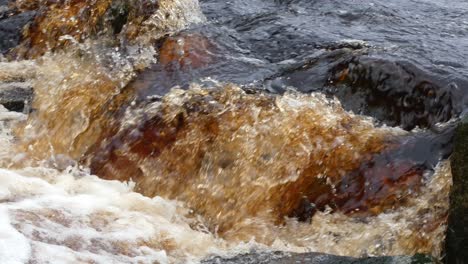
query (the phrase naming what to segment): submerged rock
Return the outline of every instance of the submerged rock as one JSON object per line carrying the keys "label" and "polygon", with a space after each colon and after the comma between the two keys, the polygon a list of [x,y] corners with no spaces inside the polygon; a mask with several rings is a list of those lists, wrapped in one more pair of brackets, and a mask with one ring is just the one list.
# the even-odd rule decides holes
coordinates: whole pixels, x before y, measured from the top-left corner
{"label": "submerged rock", "polygon": [[212,63],[213,59],[212,51],[214,48],[214,44],[207,38],[201,35],[193,34],[180,34],[175,37],[168,37],[163,43],[159,51],[159,61],[164,67],[169,68],[168,70],[180,69],[184,70],[188,68],[199,68]]}
{"label": "submerged rock", "polygon": [[468,115],[463,118],[463,119],[456,131],[454,142],[454,151],[451,159],[452,163],[453,185],[451,192],[450,199],[449,226],[448,226],[446,246],[446,263],[465,263],[468,258],[468,174]]}
{"label": "submerged rock", "polygon": [[[11,54],[15,53],[21,57],[37,57],[37,77],[34,82],[35,101],[33,105],[35,112],[28,120],[29,131],[33,142],[25,143],[35,149],[53,148],[55,152],[68,155],[74,158],[80,158],[90,146],[96,144],[96,137],[104,127],[112,105],[118,108],[124,103],[128,103],[127,98],[115,98],[134,76],[137,72],[155,62],[157,54],[153,45],[159,40],[181,30],[191,23],[197,23],[205,20],[196,0],[168,0],[152,1],[148,0],[122,1],[117,0],[93,1],[38,1],[47,4],[40,8],[41,12],[22,39],[22,43]],[[38,9],[37,1],[16,1],[21,10]],[[50,129],[64,135],[46,139],[38,134],[46,135]],[[145,9],[145,3],[150,3],[151,7]],[[123,7],[129,5],[128,10]],[[128,12],[128,19],[124,16]],[[47,55],[40,56],[47,51]],[[102,27],[99,21],[104,22]],[[111,22],[118,20],[117,24]],[[75,17],[77,11],[79,16]]]}
{"label": "submerged rock", "polygon": [[83,0],[81,1],[35,1],[23,0],[15,2],[17,9],[25,11],[33,11],[40,10],[34,21],[29,27],[22,39],[21,46],[17,48],[15,52],[21,57],[34,58],[42,55],[47,51],[51,49],[53,51],[68,45],[73,42],[82,42],[86,39],[95,37],[98,35],[117,35],[121,33],[129,35],[135,34],[129,30],[122,32],[124,25],[131,21],[134,30],[141,27],[141,23],[149,17],[158,8],[158,4],[152,1],[141,0],[129,1],[110,0],[96,1]]}
{"label": "submerged rock", "polygon": [[[163,98],[163,102],[150,103],[141,118],[136,115],[133,124],[117,133],[108,131],[114,136],[106,137],[101,149],[89,153],[92,172],[107,179],[134,180],[137,184],[137,190],[148,196],[158,195],[190,201],[191,205],[208,218],[213,228],[217,224],[222,233],[242,218],[273,211],[275,221],[281,221],[283,216],[291,215],[305,197],[323,207],[334,200],[333,189],[345,173],[358,168],[360,163],[388,146],[385,137],[391,133],[385,129],[375,129],[370,121],[347,114],[339,106],[319,95],[307,96],[303,98],[299,95],[288,95],[281,97],[263,94],[246,94],[239,87],[228,87],[183,91],[174,90]],[[337,193],[344,196],[349,195],[361,201],[360,197],[354,197],[355,188],[342,187]],[[360,203],[356,202],[351,208],[358,208]],[[204,196],[201,200],[192,199],[199,196]],[[353,148],[354,152],[348,152],[348,148]],[[334,151],[334,155],[326,154]]]}
{"label": "submerged rock", "polygon": [[403,264],[428,264],[437,263],[433,258],[424,255],[406,256],[378,257],[358,258],[331,255],[320,253],[298,253],[276,252],[266,252],[262,253],[258,253],[244,254],[230,258],[215,257],[202,261],[202,264],[294,264],[298,263],[305,264],[394,264],[398,263]]}
{"label": "submerged rock", "polygon": [[[132,45],[153,43],[164,35],[169,34],[184,27],[189,22],[200,22],[202,16],[198,8],[198,2],[191,0],[133,0],[129,1],[117,0],[104,0],[100,1],[88,0],[73,1],[19,0],[15,4],[20,11],[38,11],[37,16],[25,32],[20,45],[12,52],[17,56],[23,58],[38,58],[48,51],[56,51],[73,44],[100,39],[100,45],[119,47],[126,49]],[[191,15],[186,15],[184,9],[190,9]]]}
{"label": "submerged rock", "polygon": [[[262,93],[249,94],[234,86],[228,85],[209,89],[193,88],[186,91],[174,90],[160,100],[136,105],[125,112],[125,116],[120,116],[114,127],[102,134],[102,143],[87,153],[87,161],[93,173],[106,179],[133,180],[136,184],[136,190],[150,197],[157,195],[171,199],[180,199],[205,218],[209,229],[223,236],[236,236],[236,228],[244,221],[258,217],[271,224],[283,225],[289,216],[303,222],[311,220],[317,210],[322,212],[333,211],[349,215],[351,222],[405,206],[409,199],[418,196],[440,159],[446,156],[451,150],[442,151],[451,137],[443,135],[428,135],[411,136],[398,129],[378,128],[368,119],[350,114],[342,109],[337,101],[330,100],[319,94],[305,95],[290,93],[280,96]],[[426,233],[432,233],[444,223],[437,212],[433,216],[438,224],[424,226]],[[269,239],[258,238],[261,242],[272,243]],[[432,245],[424,237],[421,244]]]}
{"label": "submerged rock", "polygon": [[336,65],[330,70],[327,91],[340,99],[346,109],[362,114],[372,116],[390,126],[400,126],[405,129],[410,130],[417,126],[424,128],[431,127],[440,122],[445,122],[458,115],[459,111],[455,106],[452,90],[456,88],[449,84],[444,87],[433,80],[416,67],[406,62],[397,62],[364,56],[358,56],[344,61]]}

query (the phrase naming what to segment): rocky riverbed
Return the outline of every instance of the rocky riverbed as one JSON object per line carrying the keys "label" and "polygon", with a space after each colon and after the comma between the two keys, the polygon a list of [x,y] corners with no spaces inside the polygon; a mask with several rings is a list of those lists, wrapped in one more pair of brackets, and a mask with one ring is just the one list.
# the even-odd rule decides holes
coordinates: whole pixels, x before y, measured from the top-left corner
{"label": "rocky riverbed", "polygon": [[0,233],[6,238],[0,249],[0,261],[7,263],[45,263],[52,258],[61,263],[396,263],[463,263],[466,244],[465,220],[466,212],[466,144],[467,64],[468,50],[462,45],[468,36],[464,12],[468,10],[468,4],[430,1],[360,3],[293,1],[215,1],[169,0],[37,1],[0,1],[0,146],[0,195]]}

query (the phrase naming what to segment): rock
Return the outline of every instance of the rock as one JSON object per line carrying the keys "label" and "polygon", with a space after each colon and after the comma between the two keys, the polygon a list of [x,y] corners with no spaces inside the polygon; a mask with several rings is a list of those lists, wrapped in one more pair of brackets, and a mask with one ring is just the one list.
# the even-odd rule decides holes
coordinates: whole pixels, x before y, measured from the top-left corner
{"label": "rock", "polygon": [[[25,0],[20,1],[16,4],[19,10],[35,11],[40,10],[34,21],[25,33],[20,45],[14,52],[16,56],[20,57],[33,58],[43,55],[49,49],[53,51],[66,46],[75,41],[80,43],[89,38],[93,38],[99,35],[105,35],[115,37],[120,34],[123,42],[134,38],[138,33],[143,22],[151,16],[159,7],[158,2],[147,0],[135,0],[131,1],[113,0],[94,1],[90,0],[80,1],[37,1]],[[67,39],[62,37],[67,35]]]}
{"label": "rock", "polygon": [[207,65],[213,62],[214,58],[213,57],[214,44],[207,38],[198,34],[180,34],[179,36],[173,37],[169,37],[165,40],[160,49],[160,63],[167,67],[168,66],[173,67],[177,69],[181,68],[183,70],[187,68],[199,68]]}
{"label": "rock", "polygon": [[29,11],[20,13],[15,9],[8,6],[8,1],[0,1],[0,35],[2,36],[0,39],[0,53],[4,54],[14,47],[18,45],[20,41],[24,26],[33,20],[36,13],[35,11]]}
{"label": "rock", "polygon": [[456,131],[454,142],[454,151],[451,158],[452,163],[453,185],[450,198],[449,226],[448,228],[446,246],[446,263],[466,263],[468,256],[468,178],[468,115],[465,115]]}
{"label": "rock", "polygon": [[276,252],[267,252],[263,253],[257,253],[245,254],[229,258],[215,257],[202,261],[203,264],[272,264],[292,264],[299,263],[322,264],[361,264],[410,263],[418,264],[431,263],[437,263],[432,259],[424,255],[406,256],[381,257],[367,258],[356,258],[331,255],[319,253],[304,253],[300,254],[298,253]]}
{"label": "rock", "polygon": [[[226,232],[238,221],[267,211],[276,222],[281,222],[284,216],[297,218],[301,221],[309,221],[316,210],[325,211],[329,208],[349,214],[375,215],[392,208],[397,208],[405,203],[406,199],[418,193],[424,173],[436,166],[442,153],[437,152],[450,141],[450,135],[393,138],[388,130],[373,127],[360,117],[350,116],[340,108],[329,108],[327,98],[310,96],[306,98],[291,94],[280,97],[264,94],[249,95],[234,86],[205,90],[173,91],[154,104],[150,104],[142,112],[148,113],[124,129],[111,129],[102,137],[101,144],[87,154],[89,164],[93,174],[108,179],[127,181],[131,179],[136,183],[136,190],[148,196],[157,195],[185,200],[208,219],[211,227],[219,225],[219,233]],[[299,104],[315,102],[314,109],[290,107],[293,100]],[[262,179],[267,179],[271,187],[257,186]],[[295,180],[290,180],[290,167],[297,171]],[[328,118],[339,118],[337,123],[327,124]],[[301,152],[307,143],[312,151]],[[203,196],[203,200],[193,199],[192,195]],[[223,194],[222,198],[216,193],[220,190]],[[178,96],[184,100],[173,101]]]}
{"label": "rock", "polygon": [[400,143],[394,142],[395,146],[385,150],[378,154],[372,156],[371,160],[362,163],[359,169],[344,174],[339,183],[335,185],[334,195],[325,196],[315,188],[303,191],[304,199],[295,211],[288,216],[296,217],[300,220],[309,220],[312,214],[308,214],[311,206],[323,211],[329,206],[349,214],[368,212],[372,214],[378,214],[405,201],[405,197],[410,197],[421,188],[424,172],[434,168],[440,160],[448,157],[452,151],[450,143],[452,139],[453,129],[449,128],[439,134],[426,133],[406,138]]}
{"label": "rock", "polygon": [[4,5],[0,4],[0,18],[4,18],[8,15],[10,8],[6,5]]}
{"label": "rock", "polygon": [[5,16],[9,14],[12,11],[9,5],[9,1],[7,0],[0,0],[0,19],[5,18]]}
{"label": "rock", "polygon": [[[275,221],[292,212],[302,200],[302,193],[321,194],[329,198],[330,188],[324,177],[315,177],[325,171],[337,181],[341,172],[357,169],[362,160],[357,153],[363,156],[381,151],[387,130],[375,130],[368,122],[358,118],[354,120],[342,110],[326,114],[338,117],[342,122],[328,128],[324,113],[318,109],[328,109],[328,101],[324,98],[309,97],[306,102],[315,101],[317,110],[311,111],[306,108],[294,109],[286,102],[290,97],[279,98],[266,94],[247,95],[237,87],[228,86],[204,90],[172,91],[162,99],[163,103],[153,115],[147,109],[148,115],[119,133],[111,132],[103,137],[103,144],[87,154],[93,174],[108,179],[128,181],[130,176],[136,183],[136,190],[148,196],[177,197],[182,200],[194,201],[191,205],[210,219],[211,226],[220,225],[220,233],[229,229],[236,221],[256,214],[260,211],[273,212]],[[320,148],[309,154],[300,156],[302,143],[308,141],[310,136],[310,140],[319,142]],[[354,153],[350,154],[335,144],[337,135],[343,136],[342,140],[354,146]],[[285,172],[289,167],[298,168],[298,182],[290,182],[286,179],[290,174]],[[274,175],[272,187],[257,186],[254,181]],[[192,199],[191,195],[203,195],[203,200]],[[179,96],[184,99],[175,103],[172,99]],[[218,197],[216,193],[221,188],[224,197]],[[326,156],[331,149],[340,153]],[[249,194],[257,192],[259,197],[252,198]],[[278,127],[275,133],[270,132],[271,127]],[[291,100],[305,100],[292,96]],[[162,176],[155,179],[153,172]],[[313,196],[314,199],[328,200],[324,198]],[[201,185],[207,185],[203,189],[197,188]],[[240,181],[244,186],[239,191]],[[255,111],[262,113],[258,118]],[[291,111],[290,116],[282,113]],[[262,141],[271,143],[263,146]],[[153,164],[158,164],[157,168],[152,168]],[[231,205],[225,206],[228,201]]]}
{"label": "rock", "polygon": [[406,130],[410,130],[417,126],[425,128],[431,127],[440,122],[446,122],[460,113],[456,108],[452,94],[453,84],[443,84],[408,62],[393,61],[365,56],[357,56],[342,62],[333,67],[330,74],[326,91],[338,97],[346,109],[361,114],[372,116],[390,126],[400,126]]}
{"label": "rock", "polygon": [[29,84],[25,83],[0,83],[0,105],[2,105],[7,109],[11,111],[21,112],[25,110],[30,102],[32,101],[33,95],[33,89]]}

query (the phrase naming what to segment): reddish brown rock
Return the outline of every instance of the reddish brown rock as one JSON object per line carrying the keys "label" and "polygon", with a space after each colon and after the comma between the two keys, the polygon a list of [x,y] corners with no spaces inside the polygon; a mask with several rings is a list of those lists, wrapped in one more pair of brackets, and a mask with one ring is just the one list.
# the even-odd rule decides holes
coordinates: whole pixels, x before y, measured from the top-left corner
{"label": "reddish brown rock", "polygon": [[176,67],[183,69],[192,68],[199,68],[210,64],[214,60],[213,55],[214,45],[210,41],[210,40],[201,35],[195,34],[182,34],[175,37],[168,37],[163,43],[160,49],[160,63],[169,68]]}
{"label": "reddish brown rock", "polygon": [[316,209],[323,210],[328,206],[334,210],[367,215],[373,215],[404,204],[405,198],[416,192],[421,184],[423,172],[428,168],[422,163],[413,159],[389,129],[375,128],[366,120],[350,115],[321,97],[290,95],[279,97],[261,94],[247,95],[237,88],[229,87],[225,89],[174,91],[165,97],[160,105],[140,118],[137,125],[115,130],[102,146],[88,153],[89,160],[92,171],[103,178],[136,181],[136,190],[148,196],[157,195],[186,202],[198,213],[207,218],[211,227],[218,226],[220,234],[227,230],[235,223],[246,218],[268,215],[277,223],[281,223],[284,216],[298,217],[301,221],[309,219]]}
{"label": "reddish brown rock", "polygon": [[[70,44],[70,37],[79,42],[102,35],[113,36],[110,40],[115,39],[114,37],[118,35],[122,38],[131,38],[138,35],[138,28],[140,28],[141,23],[157,10],[158,4],[148,0],[134,0],[130,1],[110,0],[95,1],[91,0],[56,1],[44,0],[37,1],[23,0],[18,0],[15,4],[18,9],[24,11],[35,10],[39,11],[31,25],[25,30],[21,45],[13,52],[20,57],[35,58],[42,55],[47,51],[54,51]],[[128,23],[133,26],[124,27]]]}

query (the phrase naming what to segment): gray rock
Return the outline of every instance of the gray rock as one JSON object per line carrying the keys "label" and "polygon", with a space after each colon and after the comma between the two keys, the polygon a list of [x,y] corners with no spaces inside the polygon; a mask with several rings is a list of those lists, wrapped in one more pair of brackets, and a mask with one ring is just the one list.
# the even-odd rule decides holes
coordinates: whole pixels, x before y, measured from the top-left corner
{"label": "gray rock", "polygon": [[15,10],[10,9],[6,3],[4,3],[8,1],[1,1],[0,4],[0,54],[5,54],[9,50],[14,47],[18,45],[21,38],[23,27],[32,21],[36,13],[35,11],[31,11],[27,12],[19,13]]}
{"label": "gray rock", "polygon": [[423,255],[409,256],[382,257],[368,258],[355,258],[331,255],[319,253],[304,253],[300,254],[298,253],[276,252],[256,252],[258,253],[245,254],[229,258],[213,257],[201,262],[204,264],[296,264],[300,263],[315,264],[394,264],[401,264],[408,263],[415,264],[438,263],[429,257]]}
{"label": "gray rock", "polygon": [[8,5],[4,4],[3,5],[1,1],[0,4],[0,20],[7,18],[9,16],[13,15],[14,12],[13,11]]}
{"label": "gray rock", "polygon": [[27,83],[0,83],[0,104],[3,105],[7,109],[11,111],[22,112],[28,109],[29,105],[33,98],[33,90],[31,86]]}

